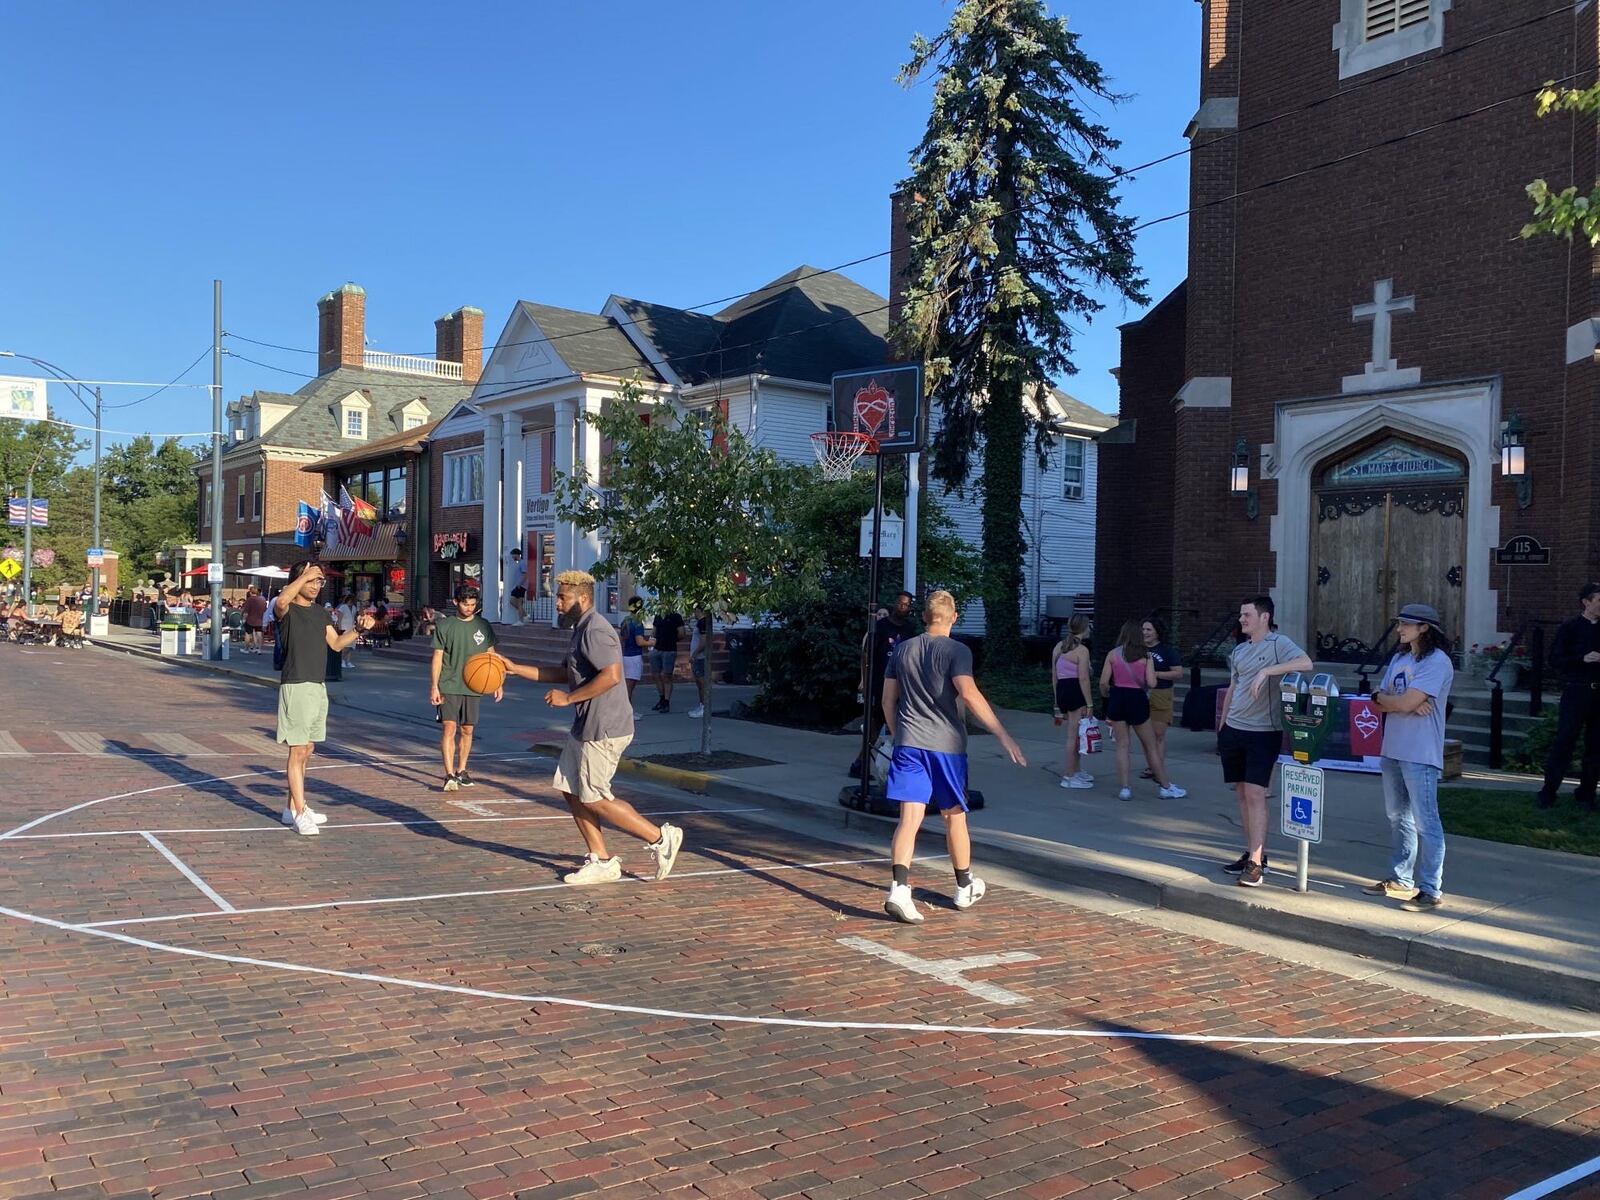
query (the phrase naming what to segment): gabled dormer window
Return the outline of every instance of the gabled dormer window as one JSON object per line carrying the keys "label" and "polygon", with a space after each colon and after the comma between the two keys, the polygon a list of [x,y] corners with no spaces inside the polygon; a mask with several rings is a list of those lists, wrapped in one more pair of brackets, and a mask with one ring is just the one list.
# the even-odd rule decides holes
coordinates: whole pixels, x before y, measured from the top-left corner
{"label": "gabled dormer window", "polygon": [[349,394],[339,401],[336,412],[340,436],[348,440],[367,440],[369,427],[368,420],[372,404],[359,390]]}

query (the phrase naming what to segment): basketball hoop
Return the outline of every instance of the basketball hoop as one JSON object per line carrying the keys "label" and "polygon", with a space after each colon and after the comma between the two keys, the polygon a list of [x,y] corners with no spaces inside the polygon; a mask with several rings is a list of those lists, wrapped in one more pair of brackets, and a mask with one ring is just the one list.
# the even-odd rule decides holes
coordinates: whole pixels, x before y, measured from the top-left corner
{"label": "basketball hoop", "polygon": [[877,451],[876,440],[868,434],[852,432],[822,432],[810,435],[814,451],[825,479],[835,481],[848,478],[855,464],[864,454]]}

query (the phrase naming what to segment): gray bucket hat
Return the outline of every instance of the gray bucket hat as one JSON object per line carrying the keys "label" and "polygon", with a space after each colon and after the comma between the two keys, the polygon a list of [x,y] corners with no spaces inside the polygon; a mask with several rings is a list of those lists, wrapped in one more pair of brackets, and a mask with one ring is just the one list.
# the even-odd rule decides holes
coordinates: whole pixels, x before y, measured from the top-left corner
{"label": "gray bucket hat", "polygon": [[1428,604],[1415,603],[1403,606],[1396,619],[1406,623],[1430,626],[1443,635],[1445,631],[1439,614],[1435,608]]}

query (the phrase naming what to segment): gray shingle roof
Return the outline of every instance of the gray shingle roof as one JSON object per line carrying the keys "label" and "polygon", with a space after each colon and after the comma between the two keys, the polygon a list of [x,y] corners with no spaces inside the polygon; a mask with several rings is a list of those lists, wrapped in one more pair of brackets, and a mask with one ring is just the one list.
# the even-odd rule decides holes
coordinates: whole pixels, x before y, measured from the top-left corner
{"label": "gray shingle roof", "polygon": [[266,444],[334,453],[359,447],[361,443],[342,437],[337,402],[354,390],[363,392],[371,400],[368,434],[388,435],[393,430],[381,428],[381,418],[413,400],[421,399],[427,407],[430,421],[442,418],[456,402],[470,396],[471,385],[419,376],[409,376],[342,366],[307,383],[294,394],[255,392],[256,399],[272,403],[292,403],[298,407],[256,440]]}
{"label": "gray shingle roof", "polygon": [[589,313],[522,301],[518,303],[524,313],[531,318],[551,341],[549,349],[578,373],[627,377],[636,371],[649,380],[659,380],[660,376],[614,321]]}
{"label": "gray shingle roof", "polygon": [[715,364],[715,357],[708,354],[716,344],[722,329],[715,317],[696,312],[617,296],[616,301],[639,334],[643,335],[666,359],[668,364],[681,379],[692,381],[702,378]]}

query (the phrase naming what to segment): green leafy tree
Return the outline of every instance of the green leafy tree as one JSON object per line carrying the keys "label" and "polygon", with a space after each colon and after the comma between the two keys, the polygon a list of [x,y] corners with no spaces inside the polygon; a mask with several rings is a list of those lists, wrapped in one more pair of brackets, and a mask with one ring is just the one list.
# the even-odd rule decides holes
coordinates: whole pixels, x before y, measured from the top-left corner
{"label": "green leafy tree", "polygon": [[[580,529],[602,534],[604,555],[594,566],[597,577],[624,570],[655,595],[655,608],[727,616],[756,616],[770,610],[777,580],[796,564],[796,554],[775,517],[791,504],[798,477],[710,409],[681,413],[645,394],[637,380],[625,383],[619,395],[598,414],[586,413],[584,419],[609,447],[599,481],[588,479],[581,464],[574,474],[557,473],[557,512]],[[701,728],[701,751],[708,754],[711,742],[709,638],[704,643],[708,696]]]}
{"label": "green leafy tree", "polygon": [[74,457],[86,446],[69,429],[42,421],[27,421],[0,419],[0,489],[7,495],[24,495],[29,467],[34,466],[33,488],[36,497],[51,498],[60,481],[71,468]]}
{"label": "green leafy tree", "polygon": [[[863,605],[869,582],[869,566],[859,553],[859,520],[873,505],[873,478],[861,471],[842,481],[823,481],[814,470],[796,470],[804,478],[783,518],[789,543],[801,549],[809,569],[783,575],[775,597],[775,622],[765,630],[756,656],[757,710],[776,721],[835,729],[861,712],[856,696],[861,666]],[[919,507],[918,590],[949,589],[960,603],[975,592],[980,569],[978,558],[960,537],[936,496],[924,490]],[[895,560],[885,560],[877,601],[888,605],[903,584]],[[904,461],[891,462],[886,471],[886,493],[903,494]]]}
{"label": "green leafy tree", "polygon": [[1024,455],[1030,432],[1041,456],[1049,440],[1047,397],[1051,377],[1074,373],[1072,323],[1103,308],[1090,289],[1111,287],[1133,302],[1143,302],[1143,280],[1134,263],[1132,221],[1118,212],[1111,153],[1120,144],[1084,110],[1096,101],[1115,102],[1102,69],[1084,52],[1064,19],[1050,18],[1041,0],[962,0],[945,32],[931,42],[918,35],[900,79],[908,85],[932,70],[937,73],[932,114],[903,184],[911,246],[908,293],[897,338],[906,352],[921,358],[938,422],[931,449],[935,477],[964,492],[980,452],[987,662],[1003,667],[1021,661],[1020,602],[1026,544],[1020,520]]}
{"label": "green leafy tree", "polygon": [[173,437],[158,444],[146,434],[125,443],[111,448],[102,455],[103,495],[103,536],[109,546],[116,549],[122,557],[122,576],[127,579],[143,579],[156,569],[156,554],[174,545],[197,539],[198,483],[192,467],[207,452],[204,447],[186,446]]}
{"label": "green leafy tree", "polygon": [[[1550,235],[1568,238],[1580,233],[1592,246],[1600,243],[1600,183],[1596,183],[1587,193],[1581,193],[1576,186],[1570,186],[1558,192],[1552,191],[1546,179],[1540,178],[1528,185],[1527,192],[1534,205],[1533,219],[1520,230],[1522,238]],[[1561,88],[1550,82],[1536,96],[1536,111],[1540,119],[1561,112],[1592,116],[1600,112],[1600,83],[1585,89]]]}

